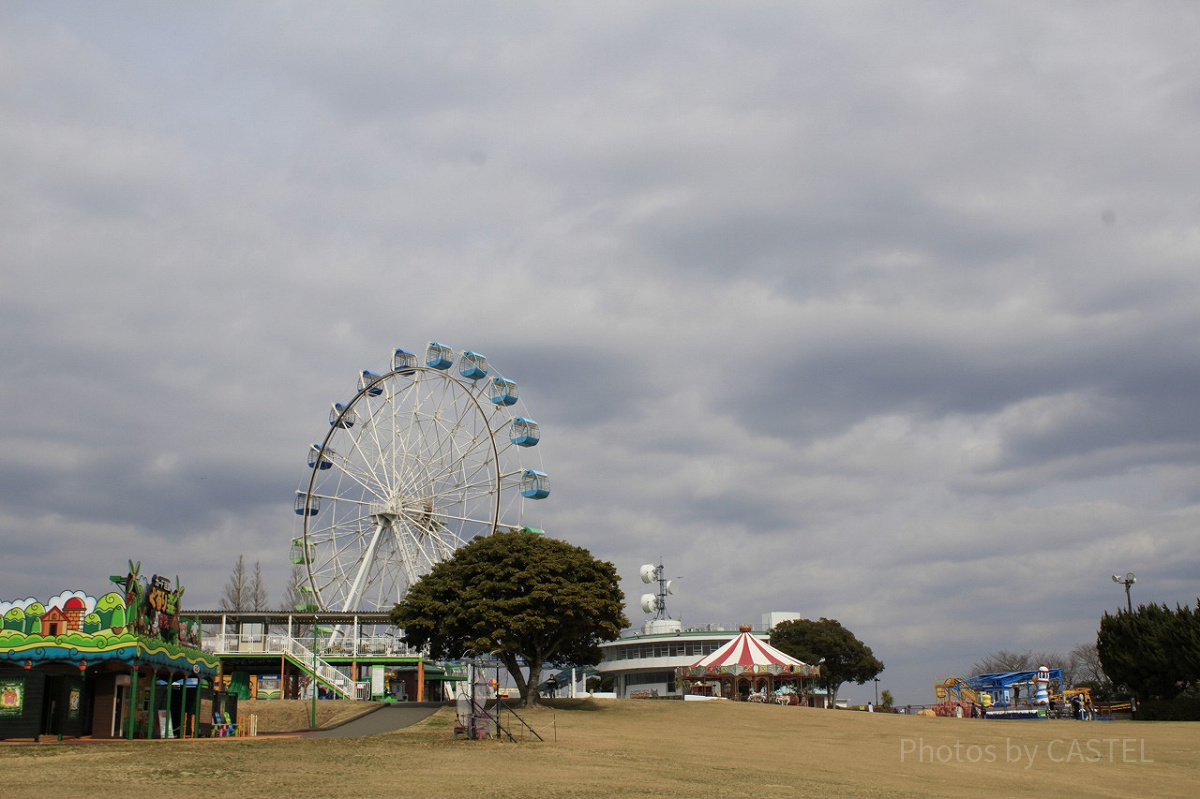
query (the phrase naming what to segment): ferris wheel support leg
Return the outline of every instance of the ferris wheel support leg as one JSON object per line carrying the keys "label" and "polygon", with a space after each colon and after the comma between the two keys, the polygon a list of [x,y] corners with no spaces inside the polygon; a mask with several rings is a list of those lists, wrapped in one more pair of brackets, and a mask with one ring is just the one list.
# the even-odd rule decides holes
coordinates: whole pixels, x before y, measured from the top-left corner
{"label": "ferris wheel support leg", "polygon": [[[366,552],[359,567],[341,610],[345,612],[358,609],[358,605],[361,600],[361,592],[367,575],[374,560],[380,539],[383,532],[383,524],[377,523]],[[339,635],[341,630],[340,625],[331,637],[331,644]]]}

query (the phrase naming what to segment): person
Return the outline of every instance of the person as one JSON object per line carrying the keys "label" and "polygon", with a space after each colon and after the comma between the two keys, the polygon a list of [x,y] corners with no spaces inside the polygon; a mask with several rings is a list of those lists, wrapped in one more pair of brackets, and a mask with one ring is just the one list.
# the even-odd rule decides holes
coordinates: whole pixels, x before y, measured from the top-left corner
{"label": "person", "polygon": [[1073,717],[1077,720],[1082,720],[1082,702],[1078,694],[1071,698],[1071,704],[1073,713]]}

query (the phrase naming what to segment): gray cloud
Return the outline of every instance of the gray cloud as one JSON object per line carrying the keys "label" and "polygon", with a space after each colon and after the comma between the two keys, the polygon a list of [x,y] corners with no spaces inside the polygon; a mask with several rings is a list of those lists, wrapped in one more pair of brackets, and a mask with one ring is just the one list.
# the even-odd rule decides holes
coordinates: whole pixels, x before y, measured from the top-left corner
{"label": "gray cloud", "polygon": [[347,7],[211,5],[203,14],[170,7],[37,5],[0,11],[0,249],[5,263],[0,294],[0,542],[0,599],[96,589],[130,557],[185,579],[189,600],[212,606],[238,554],[261,561],[279,599],[306,447],[324,433],[329,404],[350,397],[358,369],[382,367],[394,346],[418,350],[431,338],[483,352],[520,385],[527,412],[543,425],[542,458],[555,490],[528,520],[617,563],[632,601],[641,593],[637,565],[662,557],[683,588],[671,608],[688,622],[743,623],[775,608],[841,619],[889,665],[883,681],[903,703],[929,701],[931,680],[997,649],[1067,650],[1094,635],[1100,613],[1124,600],[1107,575],[1136,570],[1135,600],[1175,602],[1195,599],[1198,439],[1193,403],[1200,385],[1195,264],[1199,254],[1197,13],[1182,4],[1142,7],[837,4],[745,8],[721,3],[491,6],[363,3]]}

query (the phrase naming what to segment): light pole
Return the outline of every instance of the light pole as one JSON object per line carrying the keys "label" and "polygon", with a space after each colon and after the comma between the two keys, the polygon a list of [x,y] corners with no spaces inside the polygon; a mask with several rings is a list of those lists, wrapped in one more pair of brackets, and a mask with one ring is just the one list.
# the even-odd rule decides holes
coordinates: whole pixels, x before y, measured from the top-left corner
{"label": "light pole", "polygon": [[873,678],[874,683],[875,687],[875,703],[874,707],[878,708],[879,704],[879,678]]}
{"label": "light pole", "polygon": [[311,719],[311,729],[316,729],[316,720],[317,690],[317,652],[318,618],[315,614],[313,617],[313,661],[311,686],[312,694]]}
{"label": "light pole", "polygon": [[1112,577],[1113,582],[1124,585],[1127,598],[1127,609],[1132,614],[1132,605],[1131,601],[1130,588],[1136,581],[1135,573],[1129,572],[1123,577],[1115,574]]}

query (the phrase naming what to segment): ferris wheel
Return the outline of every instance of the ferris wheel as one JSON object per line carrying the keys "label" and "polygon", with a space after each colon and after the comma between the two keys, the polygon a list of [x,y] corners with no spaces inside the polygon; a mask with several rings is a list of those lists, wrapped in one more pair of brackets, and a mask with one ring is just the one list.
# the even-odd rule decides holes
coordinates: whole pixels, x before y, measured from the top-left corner
{"label": "ferris wheel", "polygon": [[493,373],[484,355],[467,350],[457,355],[447,346],[430,341],[422,358],[401,349],[394,350],[388,371],[361,371],[355,393],[346,403],[333,403],[324,437],[308,449],[308,469],[296,493],[295,510],[300,519],[298,536],[292,540],[290,560],[304,570],[302,611],[386,610],[402,599],[409,586],[470,539],[504,529],[521,529],[525,500],[542,500],[550,494],[549,476],[541,469],[537,448],[541,433],[535,420],[520,414],[517,382]]}

